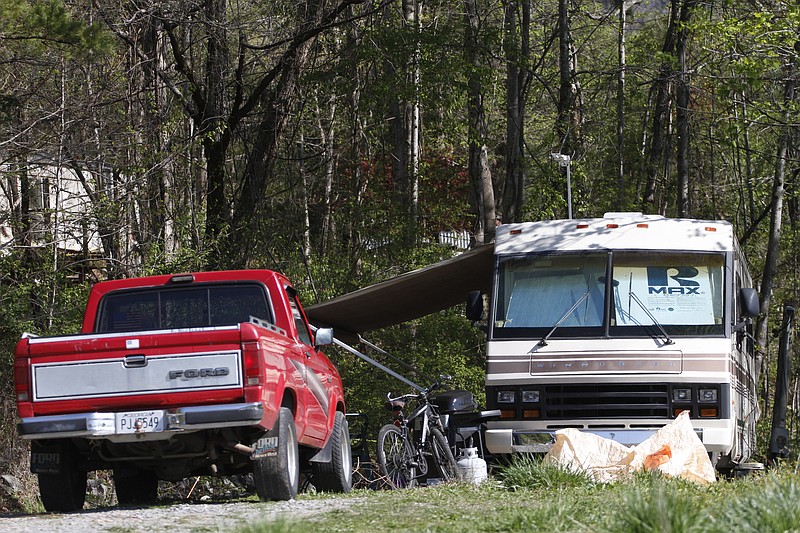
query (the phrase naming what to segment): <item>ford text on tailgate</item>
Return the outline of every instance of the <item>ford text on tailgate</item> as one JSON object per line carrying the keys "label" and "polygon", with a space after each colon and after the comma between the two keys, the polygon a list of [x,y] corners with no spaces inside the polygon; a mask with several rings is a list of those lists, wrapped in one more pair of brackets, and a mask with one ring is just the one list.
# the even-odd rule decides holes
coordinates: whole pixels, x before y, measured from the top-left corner
{"label": "ford text on tailgate", "polygon": [[313,335],[295,290],[283,275],[265,269],[158,276],[98,283],[90,293],[81,334],[56,337],[23,336],[15,350],[15,382],[21,437],[31,440],[31,470],[38,475],[41,498],[47,511],[74,511],[84,507],[88,471],[112,469],[117,498],[121,505],[155,502],[159,480],[177,481],[190,476],[252,474],[260,499],[286,500],[296,496],[302,471],[318,490],[349,491],[352,479],[350,445],[341,379],[334,365],[318,348],[332,341],[332,330],[321,328]]}

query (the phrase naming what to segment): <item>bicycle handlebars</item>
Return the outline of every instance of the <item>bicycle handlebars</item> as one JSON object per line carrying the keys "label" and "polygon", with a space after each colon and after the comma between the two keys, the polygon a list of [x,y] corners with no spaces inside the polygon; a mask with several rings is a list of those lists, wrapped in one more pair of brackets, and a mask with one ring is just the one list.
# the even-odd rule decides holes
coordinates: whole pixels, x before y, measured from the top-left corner
{"label": "bicycle handlebars", "polygon": [[428,395],[435,390],[440,388],[448,381],[452,379],[452,377],[448,375],[441,375],[440,380],[432,384],[418,393],[405,394],[394,398],[391,397],[391,392],[387,393],[387,401],[391,403],[392,402],[404,401],[415,399],[427,398]]}

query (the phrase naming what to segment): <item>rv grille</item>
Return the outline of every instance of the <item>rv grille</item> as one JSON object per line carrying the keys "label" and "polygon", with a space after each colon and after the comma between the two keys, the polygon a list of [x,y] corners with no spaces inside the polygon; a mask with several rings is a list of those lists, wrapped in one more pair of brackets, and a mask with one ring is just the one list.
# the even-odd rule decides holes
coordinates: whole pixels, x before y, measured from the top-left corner
{"label": "rv grille", "polygon": [[634,384],[630,385],[612,384],[585,384],[581,385],[552,385],[544,387],[542,419],[615,418],[670,418],[669,397],[669,389],[667,384]]}

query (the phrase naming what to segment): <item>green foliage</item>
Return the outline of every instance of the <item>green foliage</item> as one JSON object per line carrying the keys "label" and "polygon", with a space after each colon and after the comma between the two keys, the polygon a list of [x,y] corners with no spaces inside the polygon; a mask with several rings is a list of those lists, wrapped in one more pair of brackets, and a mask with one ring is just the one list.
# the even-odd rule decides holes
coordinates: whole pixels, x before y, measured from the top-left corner
{"label": "green foliage", "polygon": [[76,55],[85,57],[90,55],[110,52],[113,42],[110,35],[100,24],[84,22],[68,10],[64,3],[57,0],[46,0],[33,2],[26,0],[1,0],[0,5],[0,30],[3,34],[0,38],[0,50],[12,42],[21,42],[41,46],[65,46],[64,50]]}
{"label": "green foliage", "polygon": [[22,251],[6,251],[0,255],[0,345],[0,388],[3,392],[0,398],[0,421],[0,447],[2,454],[3,474],[10,474],[19,480],[23,489],[18,493],[8,493],[9,498],[0,498],[0,509],[21,508],[15,510],[38,511],[40,505],[34,493],[36,486],[28,469],[28,444],[17,437],[15,426],[16,410],[15,406],[13,360],[15,346],[24,332],[39,334],[58,334],[77,333],[80,328],[89,286],[76,280],[84,274],[81,263],[71,264],[66,256],[58,255],[58,269],[54,268],[52,250],[30,248]]}
{"label": "green foliage", "polygon": [[[427,386],[438,380],[441,375],[449,375],[453,379],[447,382],[447,388],[470,390],[482,405],[485,398],[483,387],[484,369],[481,333],[470,325],[461,315],[460,310],[451,310],[435,314],[402,326],[390,328],[364,335],[367,340],[389,353],[392,357],[374,351],[364,346],[355,345],[365,354],[421,386]],[[380,427],[390,421],[390,413],[383,407],[388,393],[395,395],[414,392],[409,386],[359,358],[340,349],[328,349],[328,354],[336,364],[344,382],[348,411],[367,415],[369,423],[368,437],[374,440]]]}

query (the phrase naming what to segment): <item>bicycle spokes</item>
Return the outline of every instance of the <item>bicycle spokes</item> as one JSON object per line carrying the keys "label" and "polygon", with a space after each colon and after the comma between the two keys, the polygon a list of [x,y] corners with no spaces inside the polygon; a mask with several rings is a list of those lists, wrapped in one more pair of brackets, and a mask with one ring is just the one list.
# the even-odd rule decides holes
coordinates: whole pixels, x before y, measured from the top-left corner
{"label": "bicycle spokes", "polygon": [[381,432],[378,444],[379,448],[378,453],[383,473],[394,488],[408,488],[414,486],[417,475],[417,461],[406,440],[398,429],[393,426],[387,426]]}

